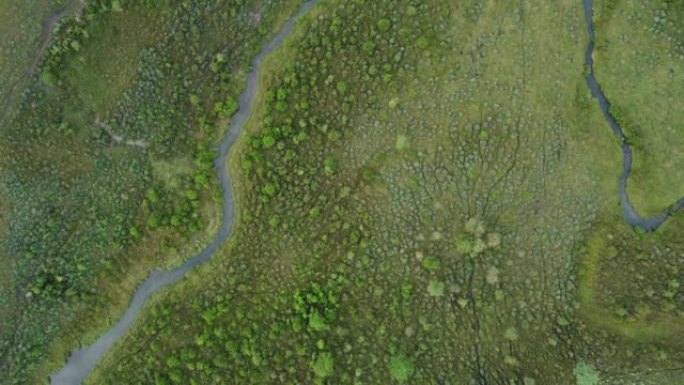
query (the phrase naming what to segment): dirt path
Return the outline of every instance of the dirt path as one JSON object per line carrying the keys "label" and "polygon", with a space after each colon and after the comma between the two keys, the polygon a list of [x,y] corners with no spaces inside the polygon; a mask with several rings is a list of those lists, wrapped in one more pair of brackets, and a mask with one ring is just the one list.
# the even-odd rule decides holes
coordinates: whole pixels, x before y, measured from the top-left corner
{"label": "dirt path", "polygon": [[143,139],[132,140],[126,139],[121,135],[115,133],[108,125],[98,119],[97,118],[95,122],[96,125],[101,128],[106,132],[107,132],[115,143],[129,146],[134,147],[142,148],[146,148],[149,144]]}

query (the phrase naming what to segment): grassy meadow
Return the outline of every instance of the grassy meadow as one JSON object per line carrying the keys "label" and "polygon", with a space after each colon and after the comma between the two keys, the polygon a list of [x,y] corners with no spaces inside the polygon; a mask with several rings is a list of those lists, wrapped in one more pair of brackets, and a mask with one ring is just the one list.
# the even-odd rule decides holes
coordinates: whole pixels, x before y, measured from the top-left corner
{"label": "grassy meadow", "polygon": [[634,166],[628,189],[631,199],[639,211],[650,216],[660,213],[684,194],[684,172],[681,166],[684,156],[680,150],[684,144],[684,112],[676,105],[684,90],[684,23],[681,17],[684,7],[683,3],[666,1],[602,0],[596,2],[596,20],[597,48],[595,55],[597,77],[606,95],[612,104],[612,112],[618,120],[633,146],[634,154]]}
{"label": "grassy meadow", "polygon": [[635,234],[623,223],[617,197],[621,160],[619,146],[590,95],[583,76],[583,57],[587,41],[580,2],[410,1],[329,1],[314,8],[281,50],[273,54],[261,74],[263,88],[243,138],[230,160],[240,207],[235,235],[215,260],[157,298],[89,379],[90,384],[142,383],[347,384],[675,384],[684,377],[677,364],[682,358],[682,299],[679,291],[681,243],[676,240],[682,224],[677,218],[654,234]]}
{"label": "grassy meadow", "polygon": [[[684,321],[682,216],[674,216],[656,233],[636,233],[624,223],[617,193],[622,161],[620,147],[585,84],[584,55],[588,38],[581,1],[409,0],[325,0],[302,19],[284,45],[265,60],[254,110],[228,160],[238,207],[233,235],[211,262],[193,271],[182,282],[154,296],[135,322],[87,380],[87,384],[223,384],[678,385],[684,381]],[[42,384],[72,349],[93,340],[122,313],[134,288],[153,268],[174,266],[207,243],[219,224],[219,194],[212,166],[215,144],[227,127],[251,60],[264,41],[302,3],[296,0],[158,1],[97,0],[60,22],[35,72],[29,76],[0,133],[0,304],[0,384]],[[635,163],[628,191],[639,212],[658,213],[684,192],[677,165],[679,34],[680,6],[668,1],[596,0],[596,74],[634,147]],[[26,47],[35,46],[41,31],[36,26],[22,38]],[[1,77],[14,80],[19,72],[3,64]],[[30,14],[18,1],[10,12]],[[25,67],[31,58],[16,56],[17,64]]]}
{"label": "grassy meadow", "polygon": [[[121,314],[135,288],[153,268],[166,268],[178,264],[207,244],[218,228],[218,189],[212,164],[217,143],[252,57],[278,24],[291,13],[297,1],[236,1],[146,2],[90,1],[80,9],[69,3],[9,2],[1,14],[4,20],[25,20],[18,27],[2,23],[14,36],[3,49],[2,77],[17,87],[2,89],[13,94],[0,135],[0,171],[3,215],[0,230],[0,269],[4,278],[0,290],[0,384],[44,383],[50,373],[61,366],[69,351],[92,340]],[[44,16],[57,11],[66,6],[64,16],[57,21],[44,49],[38,49]],[[11,56],[12,52],[35,53],[36,57]]]}

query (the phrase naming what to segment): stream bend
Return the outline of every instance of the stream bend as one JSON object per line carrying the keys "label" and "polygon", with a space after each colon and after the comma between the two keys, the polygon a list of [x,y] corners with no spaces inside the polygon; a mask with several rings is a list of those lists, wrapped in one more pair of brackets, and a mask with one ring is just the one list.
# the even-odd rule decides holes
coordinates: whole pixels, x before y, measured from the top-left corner
{"label": "stream bend", "polygon": [[238,110],[232,118],[228,131],[220,143],[217,158],[213,161],[223,194],[222,207],[222,221],[215,239],[199,253],[180,266],[170,271],[154,270],[135,292],[129,305],[117,323],[90,345],[80,350],[71,353],[65,365],[50,377],[50,385],[80,385],[109,350],[128,330],[149,297],[164,288],[177,282],[195,267],[209,261],[231,234],[235,215],[235,205],[231,181],[228,171],[227,162],[228,153],[238,138],[251,112],[258,88],[260,68],[265,57],[282,44],[284,40],[293,29],[296,21],[305,14],[319,0],[309,0],[302,4],[296,14],[285,23],[276,36],[265,45],[254,59],[244,90],[238,98],[239,105]]}
{"label": "stream bend", "polygon": [[620,178],[620,200],[625,220],[630,226],[641,229],[648,232],[655,230],[659,227],[671,216],[684,207],[684,195],[682,197],[661,214],[651,217],[645,218],[638,214],[638,213],[630,201],[627,194],[627,183],[629,175],[631,171],[633,158],[632,151],[626,136],[615,119],[610,113],[610,104],[602,90],[596,78],[594,68],[593,54],[595,46],[595,35],[592,22],[593,10],[593,0],[583,0],[587,29],[589,40],[585,57],[585,65],[588,67],[589,71],[586,77],[588,86],[591,91],[593,97],[597,98],[601,110],[613,132],[620,140],[623,157],[623,168]]}
{"label": "stream bend", "polygon": [[[50,385],[77,385],[81,383],[110,349],[128,330],[146,301],[151,295],[168,286],[177,282],[195,267],[209,261],[231,234],[234,222],[235,206],[231,182],[227,167],[227,158],[229,151],[237,139],[251,111],[258,87],[258,74],[265,57],[281,44],[294,27],[296,20],[305,14],[319,0],[308,0],[303,4],[295,15],[287,21],[276,36],[264,46],[254,60],[252,69],[248,76],[245,89],[239,97],[239,107],[237,113],[233,116],[228,132],[219,145],[219,152],[214,164],[223,194],[221,225],[213,242],[182,265],[170,271],[154,270],[136,291],[129,305],[118,322],[89,346],[71,353],[66,364],[57,372],[51,376]],[[620,139],[623,156],[623,169],[620,179],[620,199],[625,220],[629,225],[648,231],[654,231],[676,212],[684,207],[684,196],[662,214],[647,219],[638,214],[627,196],[627,181],[632,165],[632,152],[624,133],[609,111],[610,105],[596,78],[594,70],[593,53],[595,45],[595,36],[592,24],[593,0],[583,0],[586,21],[589,40],[584,62],[588,68],[587,83],[593,96],[597,99],[604,116],[616,136]]]}

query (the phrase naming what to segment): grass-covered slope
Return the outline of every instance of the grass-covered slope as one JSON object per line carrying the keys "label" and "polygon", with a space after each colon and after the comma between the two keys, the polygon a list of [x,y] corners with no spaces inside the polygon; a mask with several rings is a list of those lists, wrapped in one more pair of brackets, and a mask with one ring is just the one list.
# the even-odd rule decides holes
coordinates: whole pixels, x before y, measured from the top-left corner
{"label": "grass-covered slope", "polygon": [[330,1],[322,3],[299,27],[284,48],[272,56],[262,74],[262,91],[247,132],[230,162],[238,191],[239,219],[233,240],[217,259],[178,286],[161,295],[109,355],[89,382],[93,384],[139,383],[342,384],[621,384],[631,380],[647,384],[675,384],[681,377],[682,337],[680,329],[661,330],[682,322],[682,301],[678,290],[681,222],[670,222],[659,234],[635,235],[622,222],[617,196],[621,161],[619,147],[587,89],[583,74],[583,56],[587,42],[581,2],[417,1]]}
{"label": "grass-covered slope", "polygon": [[[298,1],[159,1],[101,1],[87,2],[75,18],[68,11],[57,23],[43,51],[39,37],[25,38],[20,52],[36,52],[35,58],[17,57],[12,68],[4,66],[25,30],[40,29],[46,12],[60,11],[59,4],[8,4],[2,11],[3,26],[13,40],[3,41],[3,94],[12,92],[13,102],[7,104],[0,139],[0,188],[2,207],[0,245],[0,384],[42,383],[64,360],[68,351],[91,339],[104,327],[119,316],[133,289],[154,267],[167,267],[186,258],[213,236],[219,220],[214,198],[218,192],[212,166],[217,141],[232,111],[250,60],[267,36],[295,7]],[[25,20],[27,24],[10,24],[15,18]],[[15,89],[5,88],[5,78]],[[29,8],[37,10],[26,18]]]}

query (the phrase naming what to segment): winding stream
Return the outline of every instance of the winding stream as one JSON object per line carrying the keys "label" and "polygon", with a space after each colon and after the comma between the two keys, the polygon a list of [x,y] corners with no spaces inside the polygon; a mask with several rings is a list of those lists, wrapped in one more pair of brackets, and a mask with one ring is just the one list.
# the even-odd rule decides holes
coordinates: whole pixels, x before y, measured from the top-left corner
{"label": "winding stream", "polygon": [[585,57],[585,64],[589,69],[587,76],[587,82],[593,96],[598,99],[599,105],[614,134],[619,138],[623,155],[623,169],[620,179],[620,200],[623,210],[623,215],[627,223],[632,226],[647,231],[653,231],[663,224],[670,216],[684,207],[684,195],[674,204],[661,214],[650,218],[645,218],[639,215],[629,200],[627,193],[627,182],[632,166],[632,151],[629,145],[627,138],[615,119],[609,112],[610,104],[602,90],[595,76],[594,67],[593,54],[595,46],[595,35],[592,22],[593,8],[593,0],[583,0],[586,22],[589,39]]}
{"label": "winding stream", "polygon": [[[214,163],[223,194],[222,211],[222,221],[215,240],[199,253],[180,266],[170,271],[153,271],[136,291],[129,305],[117,323],[91,345],[71,354],[66,364],[57,372],[51,376],[51,385],[79,385],[97,365],[118,339],[126,333],[149,297],[163,288],[177,282],[195,267],[209,261],[231,234],[234,221],[235,206],[231,183],[227,167],[227,158],[229,151],[237,139],[250,114],[258,87],[258,74],[265,57],[281,44],[294,27],[296,20],[307,12],[319,0],[307,0],[293,17],[287,21],[275,37],[263,47],[254,60],[252,69],[248,76],[245,89],[239,98],[239,109],[232,119],[228,132],[220,144],[218,155]],[[583,0],[586,21],[589,40],[585,58],[585,63],[589,69],[587,76],[587,82],[592,94],[598,101],[605,118],[616,136],[620,139],[623,156],[623,169],[620,179],[620,199],[625,219],[629,225],[648,231],[655,230],[677,211],[684,208],[684,196],[662,214],[649,218],[644,218],[638,214],[627,196],[627,181],[632,165],[632,152],[624,133],[609,111],[610,104],[597,81],[594,71],[593,54],[595,43],[595,36],[592,24],[593,0]]]}
{"label": "winding stream", "polygon": [[296,14],[287,21],[275,37],[265,45],[254,59],[251,71],[248,75],[245,89],[239,97],[239,107],[237,113],[233,116],[227,133],[220,143],[218,155],[214,163],[223,194],[222,209],[222,221],[215,240],[199,253],[180,266],[170,271],[153,271],[135,292],[129,305],[117,323],[91,345],[80,350],[71,353],[65,365],[57,372],[51,375],[50,385],[79,385],[97,365],[118,339],[126,333],[149,297],[163,288],[176,283],[195,267],[209,261],[231,234],[234,221],[235,205],[231,182],[227,167],[227,158],[229,151],[237,139],[250,114],[258,88],[258,76],[262,63],[266,56],[279,46],[293,29],[297,19],[307,13],[318,0],[307,0],[299,9]]}

